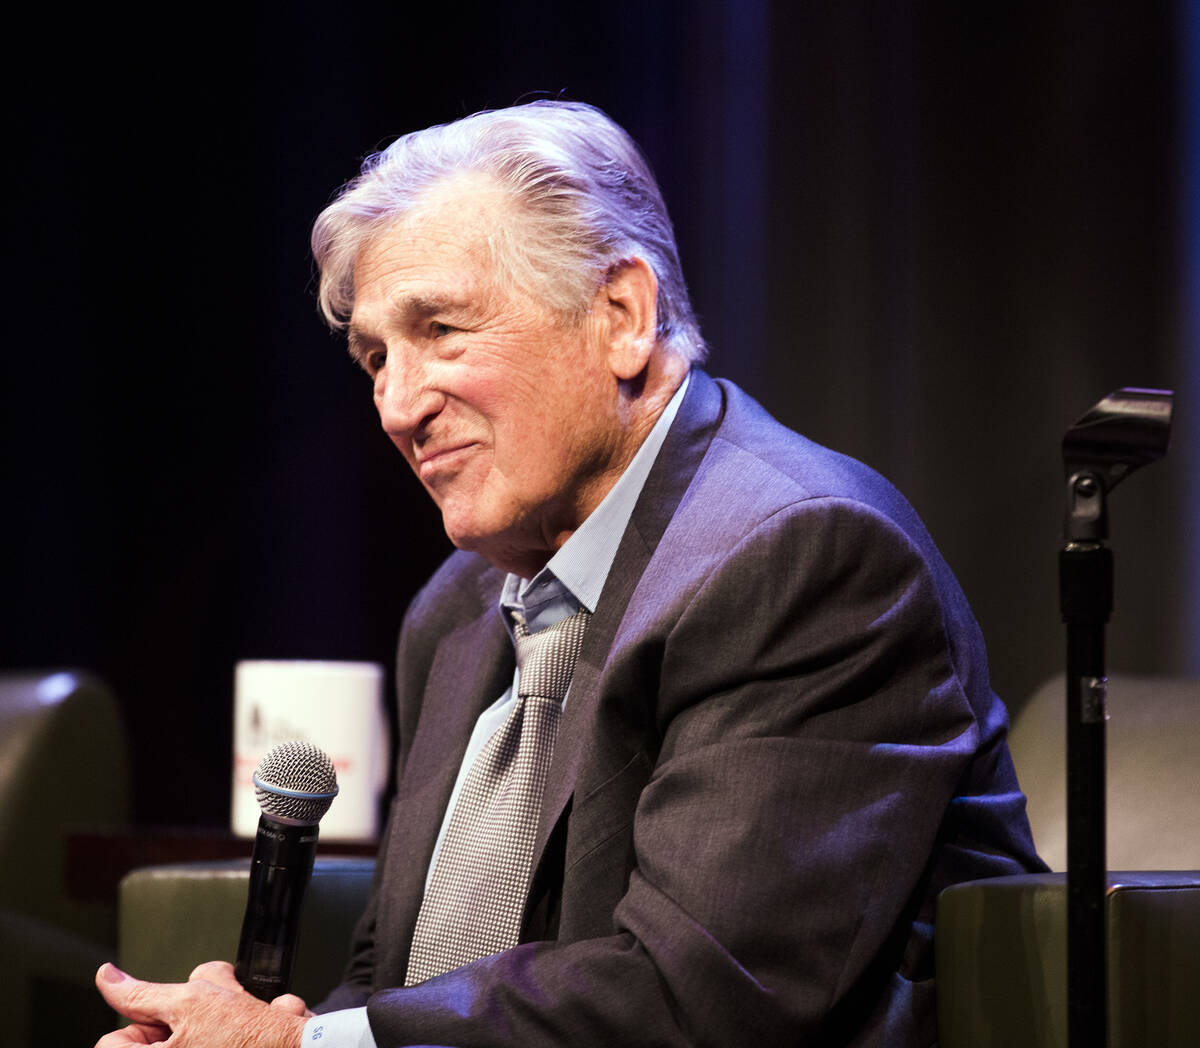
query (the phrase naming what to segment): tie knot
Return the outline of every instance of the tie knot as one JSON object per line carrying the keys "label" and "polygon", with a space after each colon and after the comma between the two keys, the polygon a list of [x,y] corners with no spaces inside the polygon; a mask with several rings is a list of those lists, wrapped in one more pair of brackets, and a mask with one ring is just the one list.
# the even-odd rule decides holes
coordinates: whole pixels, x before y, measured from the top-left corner
{"label": "tie knot", "polygon": [[561,703],[565,697],[582,644],[590,613],[584,609],[557,623],[531,634],[519,619],[515,625],[515,646],[519,675],[519,696],[524,697],[546,698]]}

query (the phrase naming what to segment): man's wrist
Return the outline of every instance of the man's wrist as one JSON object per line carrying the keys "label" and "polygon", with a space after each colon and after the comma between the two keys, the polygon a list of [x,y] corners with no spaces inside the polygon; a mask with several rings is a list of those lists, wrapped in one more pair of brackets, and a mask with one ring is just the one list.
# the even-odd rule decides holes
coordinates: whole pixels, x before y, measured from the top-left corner
{"label": "man's wrist", "polygon": [[266,1036],[261,1043],[276,1048],[300,1048],[305,1044],[304,1035],[306,1021],[304,1017],[278,1009],[267,1008],[268,1019],[265,1030]]}
{"label": "man's wrist", "polygon": [[303,1048],[376,1048],[376,1043],[370,1030],[365,1006],[325,1013],[308,1019],[303,1031]]}

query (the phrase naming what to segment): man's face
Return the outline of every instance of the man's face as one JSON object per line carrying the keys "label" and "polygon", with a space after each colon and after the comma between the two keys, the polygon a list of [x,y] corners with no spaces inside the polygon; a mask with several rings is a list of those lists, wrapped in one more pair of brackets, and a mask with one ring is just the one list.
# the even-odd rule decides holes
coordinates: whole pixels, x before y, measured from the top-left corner
{"label": "man's face", "polygon": [[495,267],[486,238],[500,222],[513,221],[508,199],[489,179],[469,174],[436,188],[416,211],[366,246],[355,267],[355,302],[350,325],[351,351],[373,379],[375,403],[384,428],[441,509],[445,530],[456,546],[481,553],[494,564],[527,577],[535,573],[604,496],[628,461],[617,379],[608,363],[604,323],[592,312],[576,325],[562,320],[523,291],[507,286]]}

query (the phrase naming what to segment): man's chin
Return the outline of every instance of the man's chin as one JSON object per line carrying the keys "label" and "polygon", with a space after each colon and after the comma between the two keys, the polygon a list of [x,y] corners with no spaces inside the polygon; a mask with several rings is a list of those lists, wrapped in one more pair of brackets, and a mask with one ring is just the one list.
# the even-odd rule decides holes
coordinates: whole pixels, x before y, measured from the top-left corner
{"label": "man's chin", "polygon": [[527,579],[537,574],[549,559],[553,552],[529,548],[528,544],[515,543],[511,537],[495,532],[485,532],[451,527],[444,521],[447,536],[457,549],[479,555],[495,567]]}
{"label": "man's chin", "polygon": [[476,527],[464,526],[462,521],[457,522],[448,520],[443,516],[443,523],[444,529],[447,536],[456,549],[468,552],[476,553],[490,560],[489,551],[493,550],[497,543],[496,537]]}

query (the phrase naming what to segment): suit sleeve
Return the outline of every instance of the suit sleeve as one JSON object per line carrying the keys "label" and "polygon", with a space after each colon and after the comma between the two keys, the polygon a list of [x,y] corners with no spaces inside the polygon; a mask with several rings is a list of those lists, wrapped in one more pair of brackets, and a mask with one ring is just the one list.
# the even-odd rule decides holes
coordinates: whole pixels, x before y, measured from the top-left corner
{"label": "suit sleeve", "polygon": [[[635,866],[609,935],[576,943],[527,943],[416,986],[378,992],[367,1006],[378,1045],[757,1045],[848,1042],[842,1035],[895,997],[894,983],[928,981],[931,904],[939,874],[931,858],[941,846],[971,852],[968,829],[951,831],[950,803],[962,787],[1001,794],[998,826],[1021,800],[1001,758],[980,752],[1002,741],[983,739],[980,716],[961,685],[966,664],[984,657],[972,638],[952,640],[929,564],[908,537],[882,515],[849,500],[814,499],[788,507],[762,521],[719,558],[698,557],[686,584],[658,610],[654,704],[661,746],[634,815]],[[1015,873],[1023,864],[1000,855]]]}

